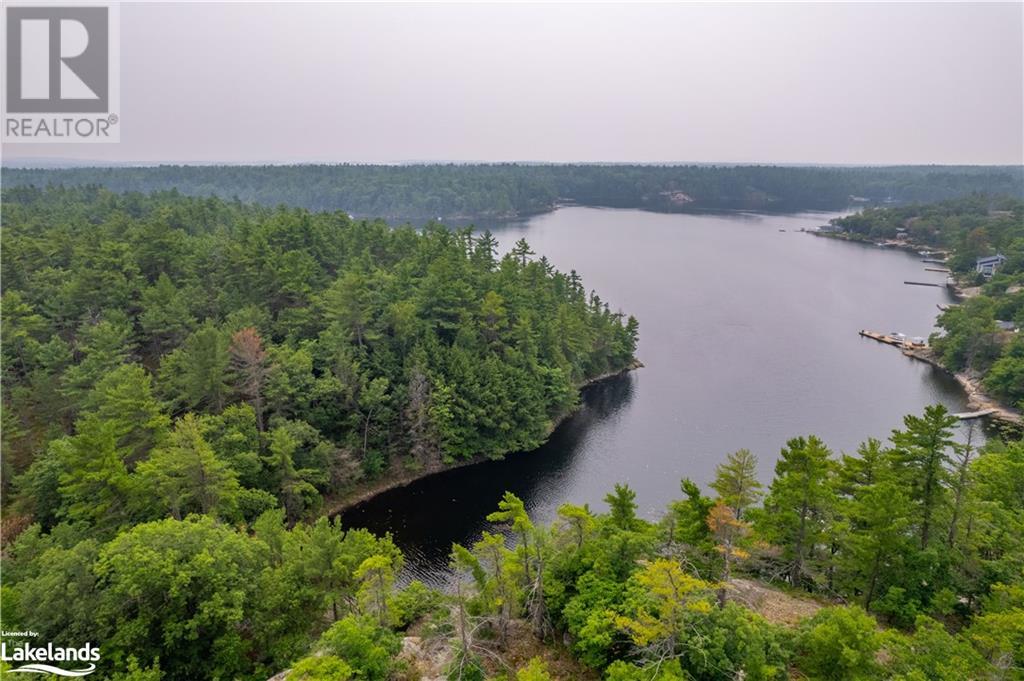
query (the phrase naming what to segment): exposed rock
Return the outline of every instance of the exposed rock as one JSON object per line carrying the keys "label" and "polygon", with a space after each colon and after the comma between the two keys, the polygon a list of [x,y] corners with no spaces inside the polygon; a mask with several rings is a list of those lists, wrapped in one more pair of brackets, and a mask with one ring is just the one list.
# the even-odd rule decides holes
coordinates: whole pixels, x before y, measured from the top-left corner
{"label": "exposed rock", "polygon": [[729,582],[730,588],[728,598],[758,613],[774,624],[793,626],[803,619],[812,616],[825,606],[809,597],[798,597],[756,581],[741,579],[734,579]]}
{"label": "exposed rock", "polygon": [[398,659],[405,661],[416,673],[421,681],[442,681],[446,678],[445,671],[450,663],[452,649],[442,641],[425,640],[418,636],[407,636],[402,638],[402,648]]}

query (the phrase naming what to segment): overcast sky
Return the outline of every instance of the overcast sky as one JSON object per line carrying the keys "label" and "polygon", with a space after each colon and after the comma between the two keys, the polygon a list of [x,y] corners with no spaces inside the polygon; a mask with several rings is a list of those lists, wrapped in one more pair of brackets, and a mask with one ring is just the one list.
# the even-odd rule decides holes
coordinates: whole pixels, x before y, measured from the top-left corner
{"label": "overcast sky", "polygon": [[121,6],[121,143],[114,145],[3,145],[5,157],[50,156],[118,161],[337,162],[389,162],[409,160],[880,163],[1021,164],[1024,160],[1024,44],[1024,5],[1019,3],[558,5],[376,4],[130,4]]}

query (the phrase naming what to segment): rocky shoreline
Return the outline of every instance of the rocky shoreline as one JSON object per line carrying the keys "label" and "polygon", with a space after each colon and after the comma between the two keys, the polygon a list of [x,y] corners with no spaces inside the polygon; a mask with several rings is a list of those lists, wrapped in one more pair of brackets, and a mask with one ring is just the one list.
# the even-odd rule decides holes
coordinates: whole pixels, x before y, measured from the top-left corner
{"label": "rocky shoreline", "polygon": [[[943,365],[930,348],[910,348],[902,350],[905,356],[927,363],[953,377],[963,389],[967,397],[968,408],[973,411],[991,411],[990,418],[1015,426],[1024,425],[1024,416],[1017,410],[988,395],[983,388],[980,377],[968,372],[955,372]],[[884,248],[893,248],[921,253],[923,251],[933,254],[949,256],[947,252],[930,247],[905,241],[892,241],[880,242],[843,232],[821,232],[808,229],[807,233],[823,237]],[[947,285],[957,298],[963,300],[976,296],[982,291],[980,286],[963,286],[950,274]]]}
{"label": "rocky shoreline", "polygon": [[[943,365],[934,355],[930,348],[919,350],[909,350],[904,353],[940,369],[953,376],[961,386],[967,395],[969,408],[975,410],[994,410],[990,417],[1017,426],[1024,424],[1024,416],[1017,410],[988,395],[981,384],[981,378],[966,371],[958,372],[952,371]],[[978,286],[964,287],[951,275],[949,287],[958,299],[964,300],[978,295],[982,289]]]}
{"label": "rocky shoreline", "polygon": [[952,372],[941,363],[930,348],[914,348],[902,350],[904,355],[926,363],[954,377],[966,394],[968,410],[977,411],[993,410],[989,417],[1010,424],[1018,426],[1024,424],[1024,417],[1020,412],[1005,405],[988,395],[983,389],[980,379],[965,372]]}
{"label": "rocky shoreline", "polygon": [[[413,468],[399,460],[394,460],[384,475],[377,479],[357,484],[335,495],[330,495],[325,498],[322,514],[332,516],[364,503],[385,492],[407,486],[419,480],[448,471],[490,461],[489,457],[480,455],[451,463],[438,461],[419,468]],[[632,362],[622,369],[595,376],[577,386],[579,390],[613,377],[644,367],[643,363],[634,358]],[[548,431],[547,437],[566,419],[576,412],[572,409],[555,419]]]}

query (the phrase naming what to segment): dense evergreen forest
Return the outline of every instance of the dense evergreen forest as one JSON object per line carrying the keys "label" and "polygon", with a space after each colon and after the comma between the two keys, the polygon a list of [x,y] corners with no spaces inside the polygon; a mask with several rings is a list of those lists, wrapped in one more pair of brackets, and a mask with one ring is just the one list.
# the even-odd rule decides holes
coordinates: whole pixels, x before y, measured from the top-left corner
{"label": "dense evergreen forest", "polygon": [[[1012,198],[974,195],[940,203],[869,209],[833,222],[849,233],[874,240],[895,238],[902,229],[913,243],[950,250],[948,265],[969,296],[958,305],[945,310],[937,319],[942,332],[933,336],[930,342],[937,356],[946,367],[954,371],[967,371],[981,379],[986,390],[1008,403],[1024,409],[1024,335],[1014,329],[1024,328],[1024,202]],[[998,254],[1007,258],[989,278],[975,271],[977,258]]]}
{"label": "dense evergreen forest", "polygon": [[254,207],[169,193],[117,195],[103,189],[21,189],[5,191],[3,223],[3,479],[6,519],[21,511],[47,529],[68,521],[106,538],[138,522],[202,511],[233,522],[250,521],[266,510],[281,505],[290,522],[317,514],[323,493],[336,492],[364,479],[444,466],[456,460],[535,448],[547,437],[556,421],[576,406],[579,386],[593,377],[621,370],[632,363],[638,323],[611,310],[572,273],[559,273],[521,241],[500,257],[493,236],[432,225],[418,231],[351,219],[344,213],[311,213],[303,209]]}
{"label": "dense evergreen forest", "polygon": [[929,202],[958,197],[975,191],[1024,197],[1024,168],[970,166],[830,167],[676,165],[520,165],[514,164],[462,165],[436,165],[175,166],[47,169],[3,169],[4,186],[97,185],[116,191],[176,190],[191,196],[215,196],[272,206],[283,204],[315,210],[344,211],[356,216],[395,219],[505,219],[548,211],[560,203],[670,211],[747,209],[784,211],[845,208],[853,202]]}
{"label": "dense evergreen forest", "polygon": [[[473,546],[452,546],[453,587],[445,594],[418,583],[396,584],[403,558],[392,542],[326,519],[289,526],[286,509],[268,509],[252,522],[226,521],[223,504],[235,473],[223,443],[205,443],[203,428],[188,416],[166,437],[182,472],[200,460],[221,481],[216,487],[188,474],[175,478],[180,499],[193,502],[183,520],[164,507],[164,517],[114,531],[72,513],[47,530],[39,522],[26,529],[4,553],[4,629],[30,628],[56,643],[102,640],[101,678],[137,681],[264,678],[287,668],[286,681],[418,679],[604,679],[622,681],[809,679],[931,681],[1024,679],[1024,443],[990,442],[981,450],[955,441],[956,419],[938,405],[905,420],[886,443],[869,439],[853,453],[837,455],[815,436],[795,437],[784,446],[767,489],[756,479],[756,459],[744,449],[725,457],[708,496],[689,480],[681,481],[681,495],[656,522],[638,518],[634,491],[618,484],[606,498],[607,512],[566,503],[550,527],[536,524],[511,492],[496,500],[490,528]],[[752,579],[777,584],[773,608],[744,595]],[[58,448],[79,458],[98,454],[71,439]],[[136,467],[160,469],[155,453]],[[801,606],[780,611],[779,601]]]}

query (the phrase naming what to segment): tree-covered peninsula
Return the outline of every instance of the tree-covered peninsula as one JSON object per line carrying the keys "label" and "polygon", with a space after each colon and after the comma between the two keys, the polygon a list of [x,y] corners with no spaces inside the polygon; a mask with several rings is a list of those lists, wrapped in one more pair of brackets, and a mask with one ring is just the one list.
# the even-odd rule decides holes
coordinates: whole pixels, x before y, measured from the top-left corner
{"label": "tree-covered peninsula", "polygon": [[233,523],[251,521],[270,508],[283,508],[290,523],[317,514],[324,494],[341,492],[354,484],[537,447],[577,401],[581,383],[632,365],[638,325],[586,291],[576,272],[560,273],[522,241],[501,256],[494,236],[430,225],[421,231],[292,208],[271,209],[172,193],[119,195],[96,189],[8,189],[3,196],[3,464],[5,521],[22,516],[48,529],[68,521],[92,536],[109,537],[137,523],[198,512]]}

